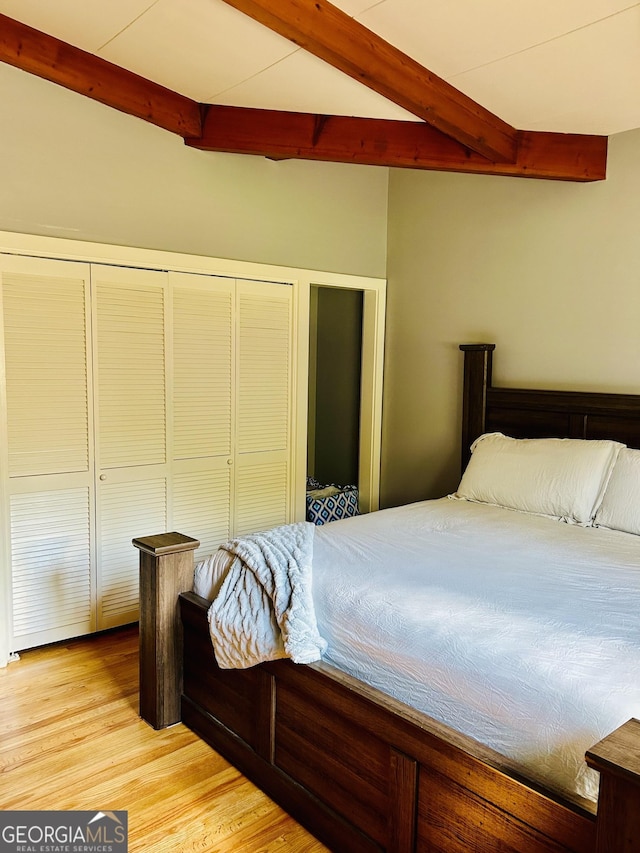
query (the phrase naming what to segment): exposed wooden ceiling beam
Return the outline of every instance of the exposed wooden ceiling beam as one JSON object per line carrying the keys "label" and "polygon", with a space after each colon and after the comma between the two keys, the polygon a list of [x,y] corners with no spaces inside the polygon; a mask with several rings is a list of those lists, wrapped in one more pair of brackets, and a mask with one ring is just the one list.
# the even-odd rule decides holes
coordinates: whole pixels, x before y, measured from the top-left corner
{"label": "exposed wooden ceiling beam", "polygon": [[326,0],[224,0],[229,4],[355,79],[476,152],[494,161],[515,162],[517,146],[517,130],[406,55]]}
{"label": "exposed wooden ceiling beam", "polygon": [[0,14],[0,60],[122,111],[138,117],[184,137],[199,136],[201,132],[201,109],[198,103],[93,55],[5,16]]}
{"label": "exposed wooden ceiling beam", "polygon": [[[0,60],[61,85],[184,137],[188,144],[205,150],[262,155],[275,159],[298,158],[412,168],[584,181],[605,179],[607,142],[606,137],[597,137],[516,131],[516,155],[513,163],[495,163],[423,122],[404,122],[203,105],[128,71],[0,14]],[[202,117],[208,111],[205,125]]]}
{"label": "exposed wooden ceiling beam", "polygon": [[607,137],[523,131],[518,132],[517,158],[514,163],[493,163],[425,123],[321,115],[221,106],[209,106],[201,138],[184,140],[188,146],[210,151],[261,155],[274,159],[293,158],[397,167],[577,181],[594,181],[606,178]]}

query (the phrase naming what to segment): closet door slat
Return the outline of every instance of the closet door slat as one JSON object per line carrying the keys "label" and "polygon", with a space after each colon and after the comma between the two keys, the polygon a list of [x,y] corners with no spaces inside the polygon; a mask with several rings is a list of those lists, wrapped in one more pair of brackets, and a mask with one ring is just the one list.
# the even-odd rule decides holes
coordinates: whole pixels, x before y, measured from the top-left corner
{"label": "closet door slat", "polygon": [[178,531],[189,531],[188,535],[192,536],[200,541],[200,546],[194,553],[196,561],[213,553],[219,545],[229,539],[231,534],[230,523],[231,467],[225,464],[219,468],[173,474],[173,527]]}
{"label": "closet door slat", "polygon": [[290,521],[289,497],[291,489],[290,474],[291,384],[292,288],[282,284],[238,281],[238,297],[237,442],[235,458],[234,535],[242,535]]}
{"label": "closet door slat", "polygon": [[[231,408],[232,404],[233,360],[232,312],[234,283],[230,280],[182,275],[173,277],[173,400],[174,422],[174,459],[217,456],[231,454],[232,434]],[[196,282],[204,285],[196,288]]]}
{"label": "closet door slat", "polygon": [[286,449],[289,443],[291,376],[290,366],[291,328],[291,288],[283,285],[238,282],[239,357],[238,378],[238,408],[237,449],[239,453],[246,453]]}
{"label": "closet door slat", "polygon": [[9,477],[16,477],[65,472],[89,471],[89,407],[87,390],[86,280],[82,275],[83,267],[79,264],[75,278],[73,264],[62,264],[58,275],[50,273],[30,274],[15,271],[2,274],[3,292],[9,459]]}
{"label": "closet door slat", "polygon": [[92,630],[91,546],[90,493],[87,487],[16,493],[10,498],[11,524],[13,631],[16,648],[50,642]]}
{"label": "closet door slat", "polygon": [[[99,419],[98,449],[100,469],[137,465],[157,464],[166,462],[166,387],[164,305],[165,293],[161,282],[156,288],[112,281],[115,276],[107,267],[104,271],[98,267],[95,274],[97,310],[98,415]],[[135,283],[135,271],[130,275]],[[165,277],[159,274],[162,283]]]}
{"label": "closet door slat", "polygon": [[139,535],[140,530],[163,532],[167,530],[167,486],[165,478],[161,476],[142,480],[137,479],[128,481],[124,472],[120,481],[102,483],[100,489],[100,511],[98,627],[106,628],[136,620],[138,616],[138,554],[132,546],[132,539]]}
{"label": "closet door slat", "polygon": [[234,535],[239,536],[285,524],[288,520],[288,489],[289,477],[286,451],[251,455],[239,459],[236,474],[236,514]]}

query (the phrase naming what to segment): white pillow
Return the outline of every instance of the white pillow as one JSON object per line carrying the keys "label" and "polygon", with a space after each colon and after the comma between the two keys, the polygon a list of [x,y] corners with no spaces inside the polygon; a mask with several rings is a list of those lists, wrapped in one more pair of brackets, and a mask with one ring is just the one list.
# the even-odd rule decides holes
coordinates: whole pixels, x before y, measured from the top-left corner
{"label": "white pillow", "polygon": [[472,446],[472,456],[454,497],[557,518],[580,524],[590,524],[599,506],[618,454],[624,445],[609,440],[550,439],[514,439],[497,432],[479,436]]}
{"label": "white pillow", "polygon": [[601,504],[594,521],[598,525],[640,535],[640,450],[624,448],[620,452],[614,467]]}

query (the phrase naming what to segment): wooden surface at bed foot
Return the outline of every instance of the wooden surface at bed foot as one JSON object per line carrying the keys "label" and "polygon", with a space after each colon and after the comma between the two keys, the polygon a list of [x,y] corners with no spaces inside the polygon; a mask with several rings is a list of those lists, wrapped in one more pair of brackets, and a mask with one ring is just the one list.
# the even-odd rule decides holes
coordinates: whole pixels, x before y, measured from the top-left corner
{"label": "wooden surface at bed foot", "polygon": [[640,720],[631,719],[597,744],[586,753],[586,760],[589,765],[600,772],[600,790],[598,809],[597,853],[637,853],[640,849]]}

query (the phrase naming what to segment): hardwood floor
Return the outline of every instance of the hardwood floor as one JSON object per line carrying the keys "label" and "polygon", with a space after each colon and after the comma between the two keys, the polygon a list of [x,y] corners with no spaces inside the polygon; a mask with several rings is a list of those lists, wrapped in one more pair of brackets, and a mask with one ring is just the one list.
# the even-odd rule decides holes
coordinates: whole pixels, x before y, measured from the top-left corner
{"label": "hardwood floor", "polygon": [[131,628],[22,653],[21,660],[0,671],[0,809],[127,810],[129,825],[129,850],[156,853],[187,851],[213,851],[217,853],[320,853],[327,850],[236,770],[181,724],[156,732],[138,717],[138,629]]}

